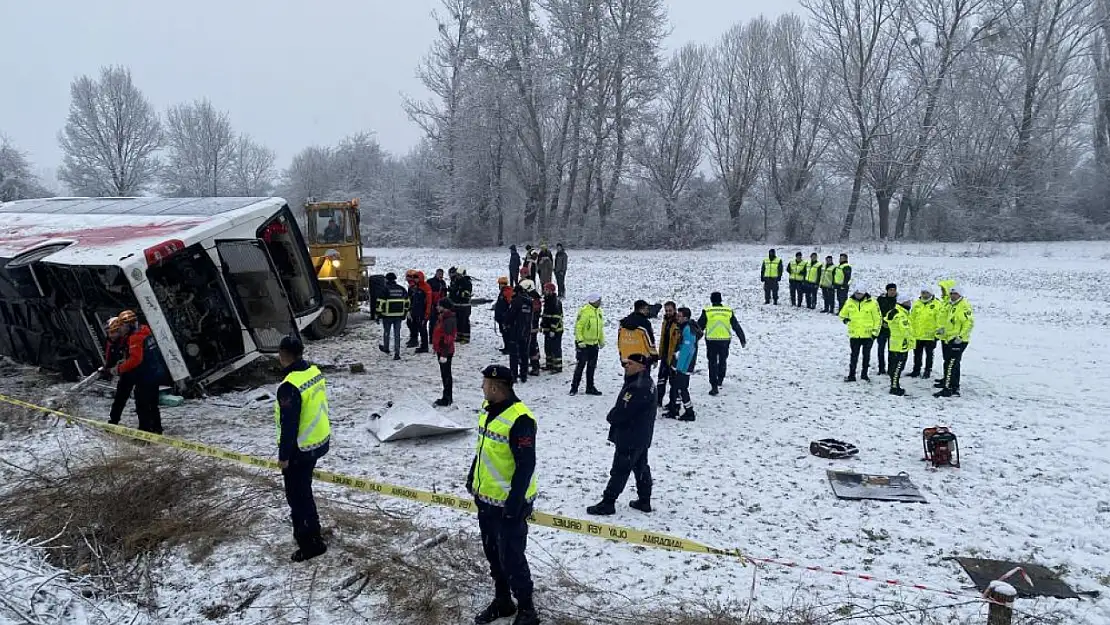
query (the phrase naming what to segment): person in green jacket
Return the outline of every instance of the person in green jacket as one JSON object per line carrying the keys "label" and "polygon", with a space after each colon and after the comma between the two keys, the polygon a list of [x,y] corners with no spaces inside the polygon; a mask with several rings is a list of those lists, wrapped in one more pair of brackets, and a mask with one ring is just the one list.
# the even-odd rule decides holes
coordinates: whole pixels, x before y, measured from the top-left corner
{"label": "person in green jacket", "polygon": [[948,314],[948,310],[951,305],[949,295],[949,291],[952,286],[956,284],[955,280],[949,279],[938,281],[938,286],[940,290],[939,305],[937,312],[937,330],[935,336],[940,339],[942,355],[942,376],[934,380],[936,388],[943,388],[943,372],[947,370],[947,366],[949,359],[949,352],[946,344],[940,334],[940,331]]}
{"label": "person in green jacket", "polygon": [[[907,375],[914,378],[923,376],[927,379],[931,375],[940,316],[941,302],[933,295],[931,287],[925,286],[920,291],[920,296],[910,309],[910,322],[915,341],[913,365],[912,371]],[[924,363],[924,372],[921,371]]]}
{"label": "person in green jacket", "polygon": [[947,353],[947,361],[945,365],[944,378],[940,386],[941,390],[933,395],[937,397],[960,396],[960,378],[962,357],[969,343],[972,330],[974,326],[974,318],[971,305],[963,295],[963,288],[957,284],[953,284],[948,287],[949,305],[945,310],[945,316],[938,331],[938,335]]}
{"label": "person in green jacket", "polygon": [[575,327],[576,363],[570,395],[577,395],[584,369],[586,374],[586,394],[597,396],[603,395],[595,386],[595,373],[600,349],[605,346],[604,327],[604,321],[601,309],[602,302],[600,294],[594,293],[587,297],[588,303],[579,310]]}
{"label": "person in green jacket", "polygon": [[890,395],[903,396],[905,392],[900,385],[900,379],[908,358],[908,354],[915,344],[910,315],[912,296],[899,297],[899,301],[892,310],[885,315],[885,323],[889,332],[888,343],[888,371],[890,378]]}
{"label": "person in green jacket", "polygon": [[878,305],[871,297],[865,286],[857,285],[852,296],[840,309],[839,316],[847,326],[851,350],[849,375],[845,378],[844,382],[855,382],[857,365],[861,354],[863,358],[860,378],[865,381],[869,381],[868,373],[872,346],[881,329],[882,319]]}

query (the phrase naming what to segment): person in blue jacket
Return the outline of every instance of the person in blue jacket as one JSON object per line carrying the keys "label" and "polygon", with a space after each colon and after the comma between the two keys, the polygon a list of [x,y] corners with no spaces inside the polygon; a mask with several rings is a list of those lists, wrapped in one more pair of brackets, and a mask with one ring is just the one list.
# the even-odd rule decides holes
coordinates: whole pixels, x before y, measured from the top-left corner
{"label": "person in blue jacket", "polygon": [[[680,330],[680,340],[674,356],[670,397],[670,403],[665,417],[686,421],[695,421],[695,415],[689,390],[690,377],[694,369],[696,363],[700,331],[695,321],[692,320],[692,311],[686,307],[677,309],[675,318]],[[680,414],[680,402],[684,411]]]}

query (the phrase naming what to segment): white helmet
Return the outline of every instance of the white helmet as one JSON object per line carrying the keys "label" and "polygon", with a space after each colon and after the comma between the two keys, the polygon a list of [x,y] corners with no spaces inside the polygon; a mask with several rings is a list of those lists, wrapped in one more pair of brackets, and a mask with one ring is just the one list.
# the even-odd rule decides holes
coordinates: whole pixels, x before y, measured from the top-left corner
{"label": "white helmet", "polygon": [[521,289],[527,292],[532,292],[535,288],[535,283],[530,279],[524,279],[519,284]]}
{"label": "white helmet", "polygon": [[467,271],[465,267],[459,267],[456,269],[456,273],[461,276],[465,276],[467,275]]}

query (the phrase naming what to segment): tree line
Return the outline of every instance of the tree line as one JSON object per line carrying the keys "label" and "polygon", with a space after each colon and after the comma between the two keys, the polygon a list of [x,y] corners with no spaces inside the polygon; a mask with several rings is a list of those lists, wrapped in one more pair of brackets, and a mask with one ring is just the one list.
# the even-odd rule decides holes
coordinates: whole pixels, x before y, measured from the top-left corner
{"label": "tree line", "polygon": [[[735,24],[711,45],[688,44],[664,55],[663,40],[669,29],[664,0],[444,0],[434,17],[437,36],[417,72],[430,97],[404,100],[405,110],[424,138],[405,155],[390,155],[369,132],[355,133],[335,145],[305,147],[278,176],[271,151],[234,132],[228,117],[204,100],[172,107],[161,116],[145,100],[124,68],[104,68],[98,80],[82,77],[73,82],[71,110],[60,139],[65,157],[58,176],[77,194],[126,195],[151,190],[173,195],[253,195],[275,192],[297,205],[308,199],[361,197],[367,237],[376,244],[500,245],[512,241],[545,238],[579,245],[688,247],[724,240],[783,240],[796,243],[859,239],[969,240],[1038,240],[1106,237],[1110,215],[1110,0],[802,0],[803,13]],[[16,149],[0,143],[0,197],[40,192]]]}

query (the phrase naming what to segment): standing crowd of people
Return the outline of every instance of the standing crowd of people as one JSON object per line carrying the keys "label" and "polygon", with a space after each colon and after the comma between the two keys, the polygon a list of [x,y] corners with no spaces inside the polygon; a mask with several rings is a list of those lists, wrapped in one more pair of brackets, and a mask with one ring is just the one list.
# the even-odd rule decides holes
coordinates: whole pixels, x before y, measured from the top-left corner
{"label": "standing crowd of people", "polygon": [[796,252],[794,259],[785,265],[774,249],[770,249],[760,268],[760,279],[763,285],[765,305],[779,305],[779,285],[784,275],[788,277],[789,292],[791,305],[799,308],[804,306],[812,310],[817,309],[819,293],[822,300],[822,313],[836,314],[847,301],[852,280],[852,268],[846,253],[840,253],[838,262],[834,263],[833,256],[827,255],[822,262],[817,253],[811,253],[807,261],[801,252]]}

